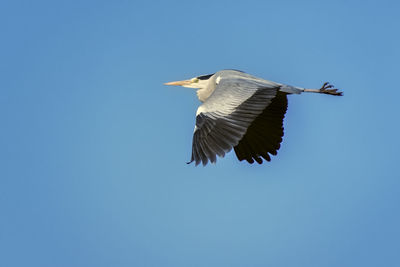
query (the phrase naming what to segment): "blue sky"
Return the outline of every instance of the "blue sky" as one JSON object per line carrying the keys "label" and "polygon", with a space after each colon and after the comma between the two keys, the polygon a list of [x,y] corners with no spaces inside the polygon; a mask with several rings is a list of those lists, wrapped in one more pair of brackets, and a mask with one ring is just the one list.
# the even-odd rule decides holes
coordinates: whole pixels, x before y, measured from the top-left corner
{"label": "blue sky", "polygon": [[[1,124],[0,139],[0,266],[332,266],[399,266],[400,235],[398,154],[400,130],[398,114],[400,45],[399,1],[200,1],[112,1],[3,1],[0,5],[0,120]],[[166,82],[211,73],[225,68],[239,69],[264,78],[301,87],[319,87],[327,80],[344,90],[344,98],[310,94],[290,96],[283,143],[278,155],[269,164],[251,165],[237,161],[233,153],[204,168],[185,164],[190,158],[191,141],[198,102],[193,89],[162,86]]]}

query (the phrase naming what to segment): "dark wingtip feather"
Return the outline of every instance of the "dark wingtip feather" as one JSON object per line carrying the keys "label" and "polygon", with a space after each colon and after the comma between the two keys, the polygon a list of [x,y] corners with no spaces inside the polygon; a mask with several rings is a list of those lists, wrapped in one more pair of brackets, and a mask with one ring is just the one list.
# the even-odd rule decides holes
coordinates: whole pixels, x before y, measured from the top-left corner
{"label": "dark wingtip feather", "polygon": [[263,161],[260,157],[256,156],[253,156],[253,157],[256,161],[258,164],[262,164],[263,162]]}
{"label": "dark wingtip feather", "polygon": [[236,155],[240,161],[246,159],[251,165],[255,159],[261,165],[263,161],[260,157],[264,158],[267,162],[271,161],[271,157],[269,154],[276,156],[280,146],[284,132],[283,121],[285,113],[287,109],[287,98],[285,93],[279,92],[268,107],[259,115],[248,129],[245,135],[240,141],[238,145],[234,147]]}
{"label": "dark wingtip feather", "polygon": [[266,161],[270,162],[271,160],[271,158],[268,153],[262,153],[261,155]]}

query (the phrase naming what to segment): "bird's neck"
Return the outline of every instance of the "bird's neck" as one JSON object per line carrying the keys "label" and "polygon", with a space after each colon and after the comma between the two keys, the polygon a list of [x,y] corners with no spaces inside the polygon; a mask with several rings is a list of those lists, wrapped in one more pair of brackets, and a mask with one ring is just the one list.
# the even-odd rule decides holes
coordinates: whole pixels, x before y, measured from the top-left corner
{"label": "bird's neck", "polygon": [[202,87],[197,90],[197,95],[199,100],[202,102],[206,101],[213,92],[215,89],[215,83],[213,79],[212,78],[207,81],[203,81],[206,83],[202,84]]}
{"label": "bird's neck", "polygon": [[197,91],[197,95],[198,99],[202,102],[206,101],[206,99],[211,95],[211,91],[210,93],[208,89],[207,91],[207,88],[201,88],[203,89],[198,89]]}

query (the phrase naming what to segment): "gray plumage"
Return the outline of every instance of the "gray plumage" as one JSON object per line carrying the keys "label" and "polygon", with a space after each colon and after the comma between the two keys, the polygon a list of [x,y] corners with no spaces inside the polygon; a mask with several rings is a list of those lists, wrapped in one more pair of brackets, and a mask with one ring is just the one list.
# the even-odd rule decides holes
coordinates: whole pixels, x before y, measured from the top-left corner
{"label": "gray plumage", "polygon": [[190,163],[194,161],[196,165],[201,163],[206,166],[207,162],[216,163],[217,156],[222,157],[233,148],[239,160],[245,160],[251,163],[257,162],[261,164],[264,160],[271,161],[270,155],[276,155],[284,134],[283,123],[284,116],[287,109],[287,94],[299,94],[303,92],[312,92],[336,95],[343,95],[326,83],[319,89],[306,89],[282,84],[258,78],[243,72],[234,70],[223,70],[211,75],[200,76],[189,80],[167,83],[167,85],[180,85],[192,88],[198,88],[197,93],[199,100],[203,102],[199,107],[196,113],[196,121],[192,144],[192,154]]}

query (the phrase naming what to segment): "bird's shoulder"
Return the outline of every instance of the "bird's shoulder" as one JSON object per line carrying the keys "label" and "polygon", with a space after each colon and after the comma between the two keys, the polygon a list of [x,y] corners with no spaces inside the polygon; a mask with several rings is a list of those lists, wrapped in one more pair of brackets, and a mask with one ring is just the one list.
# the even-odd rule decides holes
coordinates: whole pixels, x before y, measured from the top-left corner
{"label": "bird's shoulder", "polygon": [[203,103],[201,106],[201,110],[211,110],[218,109],[218,107],[230,107],[227,109],[231,109],[241,104],[259,91],[271,91],[274,95],[280,85],[280,84],[259,78],[256,77],[238,70],[222,70],[215,73],[210,81],[215,84],[213,86],[213,91],[207,99]]}
{"label": "bird's shoulder", "polygon": [[238,70],[232,70],[228,69],[226,70],[222,70],[215,73],[212,80],[215,82],[217,87],[224,87],[228,86],[232,89],[240,89],[245,88],[256,89],[275,88],[281,86],[281,84],[251,75],[245,72]]}

